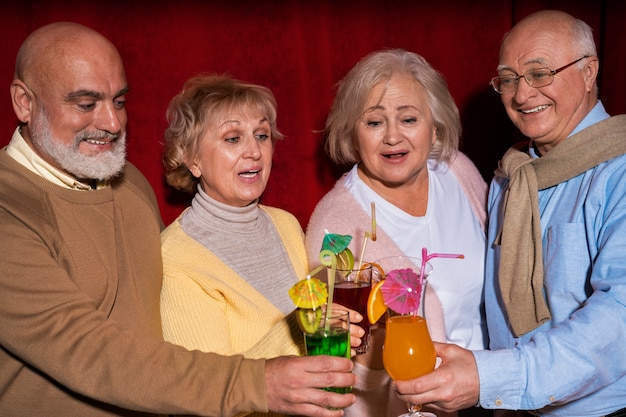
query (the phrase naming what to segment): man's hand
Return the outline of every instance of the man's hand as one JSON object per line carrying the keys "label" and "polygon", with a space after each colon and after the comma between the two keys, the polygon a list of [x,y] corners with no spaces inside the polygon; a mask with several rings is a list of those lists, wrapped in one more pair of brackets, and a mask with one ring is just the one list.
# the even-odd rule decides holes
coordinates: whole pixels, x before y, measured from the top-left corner
{"label": "man's hand", "polygon": [[448,412],[475,406],[479,399],[480,388],[477,368],[473,355],[470,351],[451,344],[435,343],[437,355],[442,359],[440,366],[431,373],[416,379],[405,381],[394,381],[399,398],[404,401],[419,404],[427,404],[432,408]]}
{"label": "man's hand", "polygon": [[[297,357],[281,357],[270,359],[266,361],[265,373],[268,407],[270,411],[282,414],[315,417],[339,417],[343,415],[343,408],[350,406],[355,402],[355,394],[339,394],[319,389],[326,387],[348,387],[356,384],[356,376],[350,372],[353,364],[348,358],[321,356]],[[334,407],[338,410],[330,410]]]}

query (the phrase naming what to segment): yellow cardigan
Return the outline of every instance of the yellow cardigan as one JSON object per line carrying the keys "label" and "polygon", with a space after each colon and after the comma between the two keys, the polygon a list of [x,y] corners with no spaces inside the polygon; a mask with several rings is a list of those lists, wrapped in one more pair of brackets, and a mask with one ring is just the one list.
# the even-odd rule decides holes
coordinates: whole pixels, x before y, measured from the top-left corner
{"label": "yellow cardigan", "polygon": [[[164,274],[161,295],[161,312],[164,339],[187,348],[228,355],[241,354],[250,358],[268,358],[285,355],[304,355],[303,336],[292,314],[286,316],[254,288],[209,250],[182,230],[179,217],[163,231],[161,236]],[[308,267],[302,229],[295,217],[286,211],[259,205],[272,219],[299,279],[306,277]],[[272,271],[259,271],[259,273],[272,273]]]}

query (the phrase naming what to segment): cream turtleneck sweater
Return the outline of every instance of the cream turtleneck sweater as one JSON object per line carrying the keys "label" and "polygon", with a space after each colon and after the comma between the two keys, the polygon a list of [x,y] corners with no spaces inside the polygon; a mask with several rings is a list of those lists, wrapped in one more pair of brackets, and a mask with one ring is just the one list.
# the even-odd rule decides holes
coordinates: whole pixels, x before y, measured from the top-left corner
{"label": "cream turtleneck sweater", "polygon": [[[189,209],[182,215],[181,224],[183,230],[210,250],[275,305],[279,309],[286,315],[295,308],[288,294],[293,282],[303,277],[297,277],[278,233],[267,213],[259,209],[258,201],[244,207],[235,207],[221,203],[207,195],[199,186],[198,190]],[[271,274],[261,272],[271,270]]]}

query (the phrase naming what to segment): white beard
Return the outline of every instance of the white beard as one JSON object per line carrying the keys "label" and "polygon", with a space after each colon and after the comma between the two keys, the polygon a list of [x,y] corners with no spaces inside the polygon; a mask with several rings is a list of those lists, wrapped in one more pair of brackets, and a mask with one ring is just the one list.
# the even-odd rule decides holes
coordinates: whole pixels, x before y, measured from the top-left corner
{"label": "white beard", "polygon": [[[47,115],[43,113],[41,115],[33,119],[31,129],[32,140],[41,150],[49,155],[64,170],[80,179],[87,179],[108,180],[120,174],[123,170],[126,160],[126,133],[115,135],[102,131],[98,131],[94,133],[82,132],[76,136],[73,144],[66,145],[55,139],[50,131]],[[94,155],[86,155],[80,152],[79,147],[80,142],[86,138],[99,139],[109,139],[118,138],[113,142],[111,150]]]}

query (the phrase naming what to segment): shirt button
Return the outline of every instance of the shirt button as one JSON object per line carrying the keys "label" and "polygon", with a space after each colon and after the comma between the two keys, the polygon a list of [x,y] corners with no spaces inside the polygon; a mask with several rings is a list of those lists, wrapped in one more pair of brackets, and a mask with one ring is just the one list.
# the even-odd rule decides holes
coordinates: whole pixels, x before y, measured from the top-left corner
{"label": "shirt button", "polygon": [[549,401],[551,402],[554,402],[556,399],[554,395],[552,395],[549,397]]}
{"label": "shirt button", "polygon": [[496,398],[495,405],[497,406],[501,406],[503,405],[503,401],[499,398],[497,400]]}

